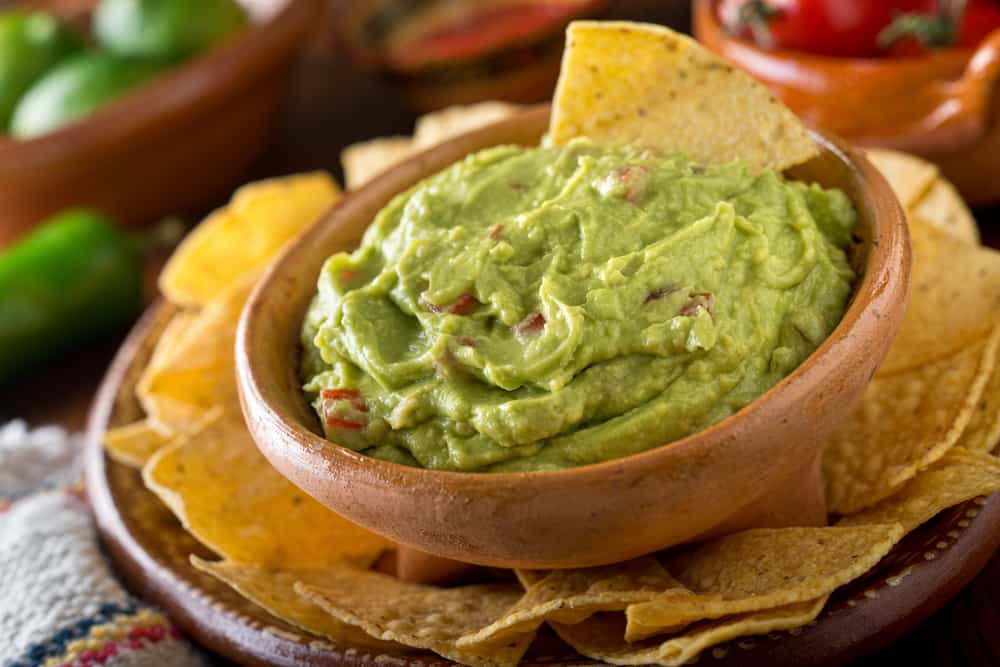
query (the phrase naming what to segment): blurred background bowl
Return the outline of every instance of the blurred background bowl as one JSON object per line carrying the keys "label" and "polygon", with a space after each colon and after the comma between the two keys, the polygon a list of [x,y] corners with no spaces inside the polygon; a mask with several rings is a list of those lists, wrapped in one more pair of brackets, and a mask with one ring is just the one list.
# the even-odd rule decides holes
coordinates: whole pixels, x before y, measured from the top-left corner
{"label": "blurred background bowl", "polygon": [[515,102],[534,102],[549,98],[558,75],[566,25],[573,19],[603,17],[611,4],[610,0],[430,0],[422,2],[403,0],[360,0],[345,4],[340,27],[341,39],[356,65],[379,73],[402,88],[408,102],[414,109],[425,111],[450,105],[493,99]]}
{"label": "blurred background bowl", "polygon": [[[267,145],[287,89],[289,73],[302,44],[322,10],[321,0],[242,0],[254,23],[221,45],[141,87],[79,121],[47,135],[20,141],[0,137],[0,245],[10,242],[49,215],[69,206],[88,206],[103,211],[124,225],[148,224],[170,214],[198,213],[219,200],[243,179]],[[77,23],[85,11],[82,1],[46,3],[74,10]]]}
{"label": "blurred background bowl", "polygon": [[693,27],[697,39],[770,86],[787,105],[814,126],[836,134],[862,146],[881,146],[907,151],[933,160],[972,205],[1000,203],[1000,181],[995,175],[1000,166],[1000,110],[994,95],[1000,75],[1000,31],[994,32],[976,49],[953,48],[916,57],[896,58],[854,58],[830,57],[792,51],[763,49],[749,41],[730,35],[718,19],[715,0],[694,0]]}

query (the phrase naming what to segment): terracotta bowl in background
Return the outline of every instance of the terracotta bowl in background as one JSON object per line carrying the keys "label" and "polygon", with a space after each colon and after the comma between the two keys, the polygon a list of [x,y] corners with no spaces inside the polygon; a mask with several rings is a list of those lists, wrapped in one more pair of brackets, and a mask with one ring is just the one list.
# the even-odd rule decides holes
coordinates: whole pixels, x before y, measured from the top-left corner
{"label": "terracotta bowl in background", "polygon": [[610,0],[479,0],[465,3],[437,0],[403,3],[392,0],[355,0],[340,4],[337,13],[342,45],[357,65],[378,73],[400,87],[410,106],[423,112],[452,105],[491,100],[530,103],[550,99],[558,76],[563,52],[565,28],[574,19],[597,18],[606,12]]}
{"label": "terracotta bowl in background", "polygon": [[861,145],[896,148],[923,156],[940,165],[946,177],[955,183],[965,198],[974,204],[1000,203],[1000,180],[995,176],[1000,168],[1000,109],[994,95],[1000,76],[1000,31],[994,32],[975,50],[952,49],[917,57],[885,59],[860,59],[827,57],[798,52],[763,49],[746,40],[733,37],[723,28],[715,12],[716,0],[695,0],[693,18],[695,35],[702,42],[771,87],[786,104],[812,125]]}
{"label": "terracotta bowl in background", "polygon": [[796,170],[795,177],[846,190],[861,214],[851,258],[860,275],[851,304],[838,328],[797,370],[741,412],[698,434],[637,455],[561,471],[512,474],[443,472],[403,466],[367,457],[322,439],[317,419],[306,402],[298,380],[300,327],[324,260],[334,252],[355,247],[368,224],[392,196],[473,151],[498,144],[536,145],[548,125],[549,109],[546,105],[417,155],[351,195],[288,248],[262,279],[242,315],[237,342],[238,381],[247,424],[263,454],[289,479],[336,512],[407,547],[466,562],[507,567],[566,568],[616,562],[687,541],[754,526],[810,525],[826,521],[819,458],[832,430],[849,414],[887,351],[903,316],[909,278],[910,252],[905,218],[886,181],[859,152],[816,133],[823,155]]}
{"label": "terracotta bowl in background", "polygon": [[301,44],[322,10],[321,0],[244,0],[254,19],[254,24],[220,46],[148,83],[74,124],[38,138],[22,141],[0,138],[0,245],[13,239],[49,215],[65,207],[85,205],[99,208],[127,226],[152,222],[165,215],[197,211],[210,205],[237,185],[266,146],[288,83],[289,70]]}

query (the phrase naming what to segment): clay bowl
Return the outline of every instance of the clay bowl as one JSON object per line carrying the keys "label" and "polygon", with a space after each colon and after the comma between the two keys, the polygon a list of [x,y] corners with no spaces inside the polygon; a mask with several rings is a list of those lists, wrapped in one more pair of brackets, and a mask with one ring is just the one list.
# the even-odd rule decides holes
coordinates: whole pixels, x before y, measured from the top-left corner
{"label": "clay bowl", "polygon": [[514,474],[465,474],[418,469],[372,459],[322,439],[317,419],[305,401],[296,376],[299,360],[299,329],[323,261],[333,252],[354,247],[374,215],[396,194],[472,151],[502,143],[536,145],[548,124],[549,108],[543,105],[502,123],[460,137],[412,158],[345,199],[287,250],[261,280],[242,315],[236,349],[238,381],[247,424],[263,454],[288,478],[338,514],[402,544],[438,556],[484,565],[529,568],[581,567],[615,562],[684,542],[749,527],[818,524],[826,521],[819,457],[833,428],[849,414],[887,351],[903,316],[909,279],[910,251],[905,219],[887,183],[860,153],[820,134],[814,134],[823,155],[796,170],[795,176],[846,190],[861,214],[851,259],[860,275],[852,302],[836,331],[795,372],[739,413],[698,434],[637,455],[569,470]]}
{"label": "clay bowl", "polygon": [[[469,12],[454,12],[455,5],[413,2],[403,6],[393,0],[357,0],[351,3],[341,3],[340,31],[346,52],[358,66],[376,72],[400,88],[410,107],[425,112],[451,105],[471,104],[489,98],[525,104],[550,98],[559,73],[566,25],[573,19],[598,18],[606,12],[610,0],[572,0],[557,2],[490,3],[484,0],[467,3]],[[483,14],[472,14],[471,9],[481,9]]]}
{"label": "clay bowl", "polygon": [[699,40],[768,85],[794,111],[814,126],[834,133],[860,145],[889,147],[919,154],[937,163],[970,203],[982,204],[1000,201],[1000,181],[993,176],[1000,165],[1000,110],[993,99],[1000,75],[1000,30],[991,34],[977,50],[953,49],[918,57],[886,59],[862,59],[823,57],[799,52],[762,49],[745,40],[732,37],[720,23],[715,12],[716,0],[696,0],[693,9],[694,32]]}
{"label": "clay bowl", "polygon": [[199,211],[216,202],[245,176],[248,168],[263,151],[276,120],[293,60],[322,9],[319,0],[259,0],[246,3],[255,23],[227,42],[93,113],[81,121],[47,135],[21,142],[0,137],[0,245],[11,240],[63,207],[83,205],[101,209],[125,225],[151,223],[165,215]]}

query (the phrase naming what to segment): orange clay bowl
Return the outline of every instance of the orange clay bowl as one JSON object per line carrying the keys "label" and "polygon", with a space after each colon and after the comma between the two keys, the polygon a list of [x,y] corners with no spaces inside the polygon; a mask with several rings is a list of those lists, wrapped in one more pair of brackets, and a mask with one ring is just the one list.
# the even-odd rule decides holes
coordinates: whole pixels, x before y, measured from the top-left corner
{"label": "orange clay bowl", "polygon": [[537,145],[548,124],[549,108],[543,105],[502,123],[462,136],[412,158],[351,195],[287,249],[261,280],[242,314],[236,347],[238,381],[247,424],[263,454],[289,479],[338,514],[406,546],[438,556],[484,565],[527,568],[570,568],[612,563],[685,542],[751,527],[822,524],[827,521],[820,467],[822,452],[832,430],[848,416],[887,351],[903,317],[909,281],[910,252],[906,221],[886,181],[859,152],[817,133],[822,155],[795,170],[794,177],[845,190],[854,201],[860,214],[851,261],[860,275],[853,298],[837,329],[796,371],[740,412],[699,433],[640,454],[567,470],[508,474],[443,472],[399,465],[371,458],[322,439],[318,420],[304,398],[297,376],[300,355],[299,330],[324,259],[338,251],[354,248],[373,217],[396,194],[475,150],[500,144]]}
{"label": "orange clay bowl", "polygon": [[252,10],[253,24],[217,47],[168,72],[77,122],[38,138],[20,141],[0,136],[0,246],[16,238],[50,214],[69,206],[91,206],[101,209],[125,225],[148,224],[166,215],[199,212],[237,185],[266,146],[285,92],[289,71],[307,33],[322,10],[319,0],[260,0],[243,3]]}
{"label": "orange clay bowl", "polygon": [[936,162],[949,180],[955,183],[965,198],[974,204],[1000,202],[1000,180],[995,176],[1000,168],[1000,105],[994,94],[1000,79],[1000,30],[993,33],[976,49],[951,49],[919,57],[886,59],[836,58],[789,51],[763,49],[746,40],[731,37],[716,17],[716,0],[695,0],[693,14],[694,31],[699,40],[771,87],[788,106],[813,125],[835,133],[861,145],[890,147],[918,154]]}

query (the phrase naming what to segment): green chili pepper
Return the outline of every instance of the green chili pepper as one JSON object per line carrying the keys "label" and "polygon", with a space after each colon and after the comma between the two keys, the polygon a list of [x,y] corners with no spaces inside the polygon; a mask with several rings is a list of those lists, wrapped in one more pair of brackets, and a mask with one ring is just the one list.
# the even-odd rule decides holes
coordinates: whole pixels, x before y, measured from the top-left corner
{"label": "green chili pepper", "polygon": [[142,302],[142,272],[139,258],[128,239],[103,215],[89,210],[72,210],[55,215],[29,237],[0,253],[0,385],[5,384],[38,364],[74,347],[120,328],[136,317]]}

